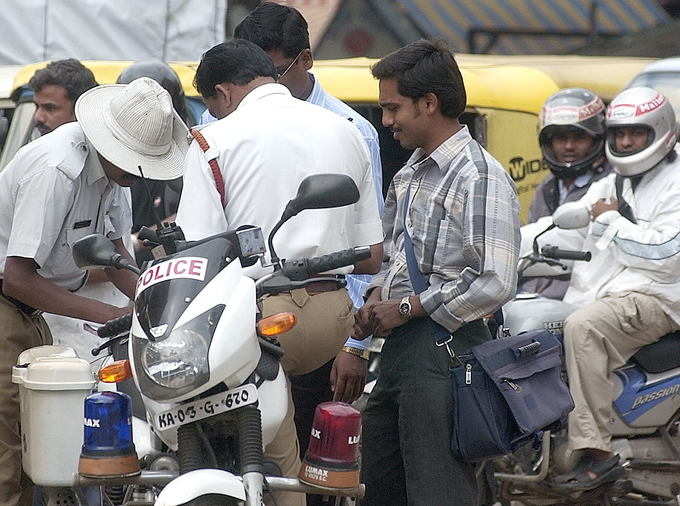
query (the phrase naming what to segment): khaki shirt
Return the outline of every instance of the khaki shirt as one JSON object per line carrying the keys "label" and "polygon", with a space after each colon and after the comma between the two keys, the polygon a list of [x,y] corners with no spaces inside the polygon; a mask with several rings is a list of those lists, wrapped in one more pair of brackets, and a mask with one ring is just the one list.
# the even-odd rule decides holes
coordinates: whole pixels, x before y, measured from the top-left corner
{"label": "khaki shirt", "polygon": [[38,274],[69,290],[77,290],[84,282],[86,274],[84,270],[76,266],[72,256],[72,246],[79,239],[89,234],[101,233],[115,240],[130,232],[131,225],[131,209],[121,187],[107,179],[95,151],[85,137],[79,125],[75,122],[66,124],[23,147],[0,174],[0,275],[4,270],[6,257],[13,256],[34,259],[39,266]]}

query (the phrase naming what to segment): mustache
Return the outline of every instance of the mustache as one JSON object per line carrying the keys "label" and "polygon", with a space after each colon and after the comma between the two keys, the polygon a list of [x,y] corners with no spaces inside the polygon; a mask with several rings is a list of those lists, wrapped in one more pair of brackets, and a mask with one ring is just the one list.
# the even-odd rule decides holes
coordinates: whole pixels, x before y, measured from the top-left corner
{"label": "mustache", "polygon": [[34,127],[42,134],[49,133],[52,129],[43,123],[35,123]]}

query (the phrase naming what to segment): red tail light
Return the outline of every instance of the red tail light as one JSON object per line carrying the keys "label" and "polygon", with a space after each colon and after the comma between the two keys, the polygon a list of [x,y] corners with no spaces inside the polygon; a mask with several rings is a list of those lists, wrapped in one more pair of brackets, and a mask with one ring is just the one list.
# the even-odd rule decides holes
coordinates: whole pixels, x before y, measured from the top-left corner
{"label": "red tail light", "polygon": [[313,423],[310,441],[299,475],[299,480],[312,485],[330,488],[350,488],[359,485],[359,446],[361,427],[361,414],[348,404],[339,402],[326,402],[317,406]]}

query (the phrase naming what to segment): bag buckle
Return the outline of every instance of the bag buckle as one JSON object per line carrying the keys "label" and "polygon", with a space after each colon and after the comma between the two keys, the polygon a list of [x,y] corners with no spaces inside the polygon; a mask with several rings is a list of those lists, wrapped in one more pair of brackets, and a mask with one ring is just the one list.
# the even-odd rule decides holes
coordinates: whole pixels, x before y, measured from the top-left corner
{"label": "bag buckle", "polygon": [[458,358],[450,345],[454,337],[450,334],[440,339],[435,340],[436,347],[440,347],[444,346],[451,360],[452,365],[457,361],[463,364]]}
{"label": "bag buckle", "polygon": [[435,343],[437,347],[445,346],[449,347],[448,345],[452,340],[453,338],[451,334],[450,334],[445,337],[436,340]]}

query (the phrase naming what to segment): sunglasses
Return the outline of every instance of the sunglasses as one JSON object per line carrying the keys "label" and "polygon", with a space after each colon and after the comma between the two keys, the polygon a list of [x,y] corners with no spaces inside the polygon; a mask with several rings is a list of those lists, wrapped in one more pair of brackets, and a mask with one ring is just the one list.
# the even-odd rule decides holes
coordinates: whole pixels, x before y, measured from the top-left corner
{"label": "sunglasses", "polygon": [[280,81],[288,72],[292,67],[298,60],[304,50],[303,48],[296,56],[287,66],[283,66],[275,68],[276,73],[275,76],[276,81]]}

